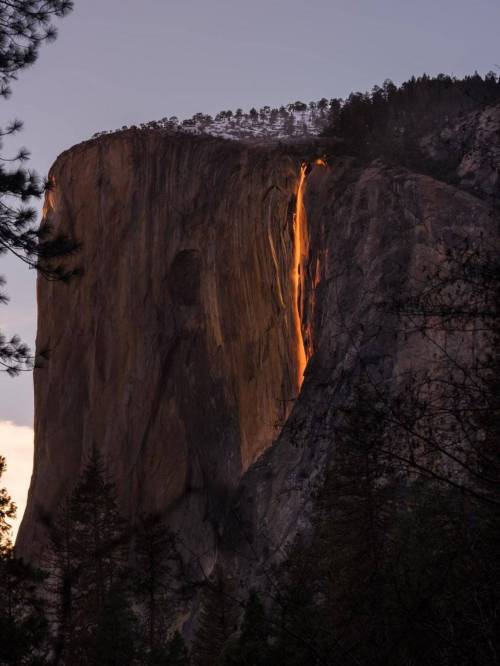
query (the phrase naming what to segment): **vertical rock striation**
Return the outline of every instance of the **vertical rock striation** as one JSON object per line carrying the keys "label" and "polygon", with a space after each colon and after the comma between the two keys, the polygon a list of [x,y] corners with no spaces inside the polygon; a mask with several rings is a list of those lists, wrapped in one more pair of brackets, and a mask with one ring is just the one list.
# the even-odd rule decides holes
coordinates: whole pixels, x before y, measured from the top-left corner
{"label": "vertical rock striation", "polygon": [[[376,382],[394,382],[409,368],[420,370],[433,368],[436,348],[417,332],[406,339],[395,335],[398,324],[386,307],[393,297],[406,294],[413,279],[421,279],[423,268],[440,264],[445,249],[461,246],[465,238],[473,243],[483,237],[498,238],[498,212],[487,202],[433,178],[377,163],[361,167],[349,158],[332,160],[328,168],[314,167],[308,178],[305,196],[309,235],[309,254],[304,266],[305,297],[303,319],[305,338],[310,340],[314,353],[308,364],[300,396],[277,440],[244,475],[229,510],[221,550],[224,563],[245,585],[266,588],[269,584],[269,567],[284,557],[287,547],[297,534],[308,531],[314,491],[336,443],[333,426],[339,408],[348,404],[359,368],[367,369]],[[462,353],[475,352],[469,337]],[[457,340],[446,339],[443,344],[456,344]]]}
{"label": "vertical rock striation", "polygon": [[[92,447],[100,449],[116,482],[123,511],[132,519],[140,511],[158,511],[179,531],[188,553],[196,553],[207,573],[218,556],[235,571],[239,580],[258,583],[269,564],[283,555],[285,545],[308,524],[312,490],[334,445],[330,424],[338,406],[349,397],[357,367],[368,367],[382,381],[392,381],[408,368],[431,368],[433,350],[416,337],[395,342],[395,322],[382,306],[397,293],[403,294],[424,266],[439,263],[441,253],[467,239],[497,238],[499,212],[492,197],[498,184],[496,113],[469,118],[470,158],[458,166],[465,177],[449,183],[379,162],[361,166],[348,156],[302,168],[298,155],[308,147],[253,146],[217,139],[133,130],[97,139],[66,152],[57,161],[51,173],[55,186],[46,201],[45,220],[82,240],[85,277],[68,285],[38,281],[39,317],[37,347],[51,349],[51,362],[35,373],[35,465],[26,512],[17,542],[21,554],[36,559],[46,537],[41,515],[52,512],[75,481]],[[423,142],[431,160],[444,162],[442,137],[432,137]],[[458,164],[452,143],[450,163]]]}
{"label": "vertical rock striation", "polygon": [[51,513],[74,483],[93,446],[102,453],[117,484],[122,509],[130,518],[142,510],[163,513],[211,557],[219,524],[223,519],[227,500],[245,470],[273,441],[297,394],[297,343],[291,274],[294,254],[293,214],[300,164],[276,149],[249,148],[237,143],[197,137],[170,137],[162,133],[130,131],[77,146],[59,157],[50,174],[54,185],[45,205],[45,221],[77,237],[84,245],[78,260],[84,267],[85,277],[66,285],[39,280],[37,349],[50,348],[51,362],[35,372],[35,462],[27,509],[18,541],[19,551],[32,557],[45,540],[39,516]]}

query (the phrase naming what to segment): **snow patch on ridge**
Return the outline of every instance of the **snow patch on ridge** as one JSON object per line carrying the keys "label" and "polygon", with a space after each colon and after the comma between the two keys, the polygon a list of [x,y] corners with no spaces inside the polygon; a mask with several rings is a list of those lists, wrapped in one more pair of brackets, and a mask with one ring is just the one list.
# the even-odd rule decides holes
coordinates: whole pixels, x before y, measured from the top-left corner
{"label": "snow patch on ridge", "polygon": [[240,109],[235,112],[223,110],[214,117],[199,112],[190,118],[181,121],[176,116],[166,117],[160,120],[129,127],[125,126],[115,130],[96,133],[93,138],[127,129],[160,130],[172,133],[182,133],[198,135],[207,135],[227,139],[257,142],[273,140],[292,141],[296,139],[318,136],[328,124],[331,111],[337,100],[328,100],[324,99],[306,104],[298,102],[277,108],[265,106],[258,111],[252,108],[247,114]]}

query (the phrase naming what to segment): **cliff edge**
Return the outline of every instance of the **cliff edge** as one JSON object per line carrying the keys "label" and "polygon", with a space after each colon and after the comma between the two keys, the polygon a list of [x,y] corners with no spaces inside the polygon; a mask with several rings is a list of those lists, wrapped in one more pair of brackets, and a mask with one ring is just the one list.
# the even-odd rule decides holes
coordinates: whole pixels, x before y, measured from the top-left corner
{"label": "cliff edge", "polygon": [[[307,528],[311,494],[334,444],[327,422],[352,389],[352,378],[361,364],[388,381],[409,366],[431,366],[431,350],[417,337],[395,343],[395,321],[380,308],[395,292],[402,293],[425,266],[439,262],[442,251],[496,232],[499,214],[491,195],[498,181],[498,162],[482,157],[486,122],[475,114],[468,136],[471,156],[454,184],[379,161],[364,165],[349,157],[331,157],[328,162],[300,157],[300,149],[273,144],[255,146],[215,138],[133,130],[99,138],[63,153],[50,172],[54,186],[46,200],[45,221],[82,241],[82,254],[74,260],[84,265],[85,276],[66,285],[38,280],[38,349],[50,348],[51,362],[35,371],[35,462],[27,508],[17,542],[18,551],[31,560],[39,558],[47,537],[43,516],[51,513],[74,483],[94,446],[100,451],[117,486],[121,510],[132,520],[141,512],[159,512],[180,535],[186,552],[197,559],[208,576],[218,558],[224,559],[241,581],[257,580],[269,564],[280,558],[293,535]],[[425,139],[430,160],[443,159],[442,136]]]}

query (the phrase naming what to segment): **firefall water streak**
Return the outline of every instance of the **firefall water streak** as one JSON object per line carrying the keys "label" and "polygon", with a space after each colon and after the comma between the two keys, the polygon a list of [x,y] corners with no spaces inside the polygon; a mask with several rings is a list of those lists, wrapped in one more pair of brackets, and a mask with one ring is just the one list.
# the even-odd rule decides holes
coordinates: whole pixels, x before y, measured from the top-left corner
{"label": "firefall water streak", "polygon": [[298,387],[300,390],[307,361],[306,350],[302,333],[301,318],[301,305],[303,290],[301,265],[301,261],[306,231],[306,214],[304,204],[304,195],[306,179],[306,173],[307,165],[302,163],[301,168],[296,200],[296,206],[294,218],[294,230],[292,280],[293,288],[293,318],[297,348],[297,379]]}

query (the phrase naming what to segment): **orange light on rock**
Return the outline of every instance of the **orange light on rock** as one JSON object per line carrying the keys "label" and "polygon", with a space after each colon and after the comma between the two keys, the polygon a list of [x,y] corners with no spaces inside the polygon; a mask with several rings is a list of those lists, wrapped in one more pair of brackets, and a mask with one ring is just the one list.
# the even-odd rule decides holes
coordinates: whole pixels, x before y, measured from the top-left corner
{"label": "orange light on rock", "polygon": [[324,158],[318,158],[315,160],[315,164],[319,166],[326,167],[327,165],[326,159]]}
{"label": "orange light on rock", "polygon": [[292,271],[293,297],[293,319],[297,345],[297,381],[299,390],[302,384],[307,359],[301,324],[301,297],[303,292],[301,276],[301,261],[306,231],[306,216],[304,204],[304,194],[306,179],[307,164],[303,163],[301,166],[294,218],[293,264]]}

